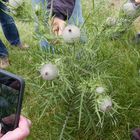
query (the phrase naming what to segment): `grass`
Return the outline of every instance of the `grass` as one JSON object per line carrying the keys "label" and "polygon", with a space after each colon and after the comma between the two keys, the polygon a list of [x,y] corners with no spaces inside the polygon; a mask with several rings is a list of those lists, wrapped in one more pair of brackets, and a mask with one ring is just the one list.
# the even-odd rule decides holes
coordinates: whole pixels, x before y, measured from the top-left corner
{"label": "grass", "polygon": [[[30,45],[30,49],[26,51],[23,51],[10,46],[1,33],[0,37],[6,45],[9,51],[11,63],[11,65],[7,70],[23,77],[26,82],[26,86],[23,105],[22,114],[23,114],[31,119],[33,125],[31,131],[31,135],[27,138],[30,140],[42,140],[46,139],[53,140],[61,139],[86,140],[129,140],[131,129],[136,127],[140,127],[140,100],[140,75],[139,71],[140,67],[140,53],[139,44],[136,44],[132,41],[134,28],[132,27],[122,36],[115,40],[111,40],[106,33],[106,31],[101,32],[102,28],[102,25],[110,14],[103,0],[102,0],[103,4],[94,4],[94,13],[87,11],[93,10],[89,1],[83,1],[84,13],[84,17],[89,17],[86,21],[85,26],[88,37],[88,42],[85,44],[78,44],[70,45],[63,42],[55,46],[56,53],[54,55],[43,51],[39,48],[37,40],[35,40],[33,36],[34,32],[32,12],[28,10],[29,6],[27,1],[25,6],[22,10],[27,14],[21,17],[27,20],[22,20],[19,17],[15,18],[20,34],[22,41],[26,42]],[[112,97],[121,108],[122,109],[118,109],[119,114],[115,114],[117,121],[117,125],[112,125],[109,117],[105,117],[105,119],[103,127],[97,126],[98,120],[94,110],[91,107],[92,103],[89,99],[89,95],[94,91],[96,85],[104,85],[107,89],[107,94]],[[53,81],[43,81],[38,72],[41,65],[50,62],[55,63],[58,67],[60,71],[59,77]],[[77,60],[77,53],[81,52],[80,60]],[[109,31],[114,31],[111,27]]]}

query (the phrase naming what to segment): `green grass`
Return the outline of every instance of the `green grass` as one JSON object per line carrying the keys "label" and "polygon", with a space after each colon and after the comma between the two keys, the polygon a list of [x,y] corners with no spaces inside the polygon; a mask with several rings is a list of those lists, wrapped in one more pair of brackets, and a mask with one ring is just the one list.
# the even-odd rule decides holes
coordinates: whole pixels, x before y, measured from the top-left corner
{"label": "green grass", "polygon": [[[19,30],[22,41],[27,43],[30,45],[30,49],[26,51],[11,47],[1,33],[0,37],[6,45],[9,51],[9,57],[11,61],[11,65],[7,70],[21,76],[25,79],[26,83],[22,113],[23,114],[31,119],[32,123],[31,135],[27,138],[30,140],[45,140],[43,139],[54,140],[62,139],[71,140],[129,140],[131,129],[140,126],[140,75],[139,71],[140,67],[140,50],[139,45],[132,42],[134,28],[132,27],[122,36],[115,40],[111,40],[109,37],[111,33],[115,29],[111,28],[101,32],[102,26],[110,12],[106,7],[105,2],[101,5],[94,5],[94,11],[88,12],[88,9],[93,10],[89,1],[83,1],[85,18],[89,16],[86,21],[85,26],[87,31],[88,41],[86,44],[79,44],[69,45],[63,42],[55,46],[56,53],[54,54],[42,51],[39,47],[37,41],[33,36],[34,32],[33,21],[33,15],[28,9],[29,5],[25,5],[21,12],[26,13],[25,16],[15,18]],[[93,93],[94,97],[94,91],[97,85],[105,86],[107,90],[107,95],[111,96],[114,100],[121,108],[118,109],[119,114],[115,113],[114,116],[117,120],[117,125],[112,125],[110,116],[105,116],[103,127],[97,126],[98,118],[94,108],[94,98],[90,98]],[[44,81],[40,76],[39,69],[43,63],[47,63],[49,62],[56,64],[59,70],[59,77],[52,81]],[[80,51],[80,58],[76,59]],[[46,36],[50,34],[46,32]],[[27,20],[23,20],[24,17]],[[102,113],[100,113],[101,117]]]}

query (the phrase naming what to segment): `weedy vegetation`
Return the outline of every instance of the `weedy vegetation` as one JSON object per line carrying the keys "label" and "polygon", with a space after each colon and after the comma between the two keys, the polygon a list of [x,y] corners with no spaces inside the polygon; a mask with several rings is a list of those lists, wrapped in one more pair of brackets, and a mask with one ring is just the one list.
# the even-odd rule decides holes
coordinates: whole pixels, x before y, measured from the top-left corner
{"label": "weedy vegetation", "polygon": [[[126,16],[120,11],[114,10],[113,6],[109,6],[109,1],[105,0],[95,1],[82,1],[83,7],[83,12],[85,19],[85,24],[80,28],[85,30],[87,35],[87,41],[85,44],[78,42],[70,44],[65,43],[61,37],[55,37],[51,32],[50,25],[46,23],[46,16],[49,20],[49,15],[43,12],[37,11],[40,18],[38,23],[40,28],[38,34],[35,33],[34,28],[34,13],[31,7],[31,1],[25,0],[21,8],[17,8],[17,13],[14,17],[18,27],[22,41],[27,43],[31,46],[27,51],[19,50],[18,48],[10,46],[1,33],[0,37],[4,42],[9,50],[11,65],[7,70],[14,73],[22,76],[26,82],[26,88],[24,96],[24,100],[22,114],[28,117],[32,120],[32,124],[31,135],[27,138],[30,140],[99,140],[129,140],[131,129],[139,127],[140,123],[140,44],[134,42],[134,36],[136,32],[133,22],[136,17],[130,18]],[[40,72],[41,67],[45,64],[50,64],[50,63],[56,66],[59,71],[58,76],[54,79],[49,81],[42,78]],[[40,48],[38,43],[42,38],[46,38],[53,45],[54,51]],[[108,26],[106,19],[113,16],[118,20],[113,26]]]}

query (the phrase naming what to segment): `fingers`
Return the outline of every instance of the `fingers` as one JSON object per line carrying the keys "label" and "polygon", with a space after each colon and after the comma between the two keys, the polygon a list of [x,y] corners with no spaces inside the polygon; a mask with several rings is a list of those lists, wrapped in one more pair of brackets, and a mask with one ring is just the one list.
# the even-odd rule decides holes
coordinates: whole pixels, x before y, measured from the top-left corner
{"label": "fingers", "polygon": [[63,31],[65,26],[62,26],[57,25],[53,26],[53,33],[56,35],[62,35]]}
{"label": "fingers", "polygon": [[140,3],[140,0],[135,0],[136,3]]}
{"label": "fingers", "polygon": [[[0,138],[2,137],[2,134],[0,133]],[[1,139],[0,140],[1,140]]]}
{"label": "fingers", "polygon": [[65,27],[60,27],[59,30],[58,35],[62,35],[64,28]]}
{"label": "fingers", "polygon": [[62,33],[65,27],[65,23],[66,25],[65,21],[55,17],[53,20],[52,25],[52,30],[55,35],[62,35]]}
{"label": "fingers", "polygon": [[29,134],[30,133],[31,121],[22,116],[21,115],[19,123],[19,127],[12,131],[7,132],[4,136],[0,138],[0,140],[22,140],[26,138]]}
{"label": "fingers", "polygon": [[55,35],[58,35],[59,29],[59,27],[56,23],[55,25],[54,23],[53,28],[52,30]]}

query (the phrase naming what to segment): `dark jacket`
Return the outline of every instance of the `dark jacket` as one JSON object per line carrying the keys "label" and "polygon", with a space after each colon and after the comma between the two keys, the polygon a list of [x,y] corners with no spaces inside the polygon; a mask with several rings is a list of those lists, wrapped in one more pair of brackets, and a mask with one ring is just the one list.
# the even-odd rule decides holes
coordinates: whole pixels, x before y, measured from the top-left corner
{"label": "dark jacket", "polygon": [[59,18],[63,20],[66,20],[70,18],[74,9],[75,5],[75,1],[77,0],[52,0],[48,0],[48,4],[47,7],[50,11],[51,10],[51,6],[52,2],[53,1],[52,10],[52,16],[58,17]]}

